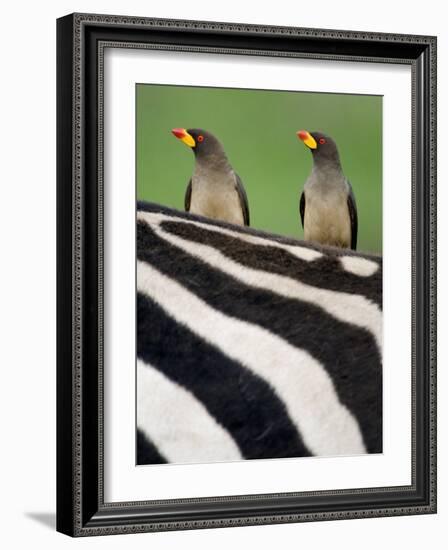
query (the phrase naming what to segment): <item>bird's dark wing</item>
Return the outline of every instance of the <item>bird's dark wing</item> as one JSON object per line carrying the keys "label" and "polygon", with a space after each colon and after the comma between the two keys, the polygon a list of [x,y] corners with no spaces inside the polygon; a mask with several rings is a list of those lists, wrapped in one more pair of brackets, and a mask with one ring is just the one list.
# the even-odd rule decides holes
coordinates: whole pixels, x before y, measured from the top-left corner
{"label": "bird's dark wing", "polygon": [[190,179],[189,183],[188,183],[185,195],[184,202],[185,211],[188,212],[190,211],[191,198],[192,188],[192,180]]}
{"label": "bird's dark wing", "polygon": [[239,199],[243,214],[244,226],[250,226],[250,221],[248,201],[247,195],[242,182],[241,178],[235,172],[236,182],[236,188],[238,193]]}
{"label": "bird's dark wing", "polygon": [[351,228],[351,249],[356,251],[357,244],[358,222],[357,208],[355,199],[353,191],[351,184],[347,181],[349,188],[349,192],[347,201],[350,218]]}
{"label": "bird's dark wing", "polygon": [[302,228],[304,227],[304,223],[305,207],[305,194],[306,193],[302,192],[300,199],[299,209],[301,218]]}

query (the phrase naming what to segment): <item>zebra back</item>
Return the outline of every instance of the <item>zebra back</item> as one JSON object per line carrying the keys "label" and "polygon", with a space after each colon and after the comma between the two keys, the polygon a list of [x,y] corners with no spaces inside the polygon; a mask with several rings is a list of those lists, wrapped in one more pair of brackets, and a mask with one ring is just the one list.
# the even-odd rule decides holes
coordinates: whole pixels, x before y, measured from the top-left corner
{"label": "zebra back", "polygon": [[191,462],[372,453],[382,452],[382,263],[380,257],[329,247],[319,247],[293,239],[215,221],[151,204],[138,203],[137,215],[137,463]]}

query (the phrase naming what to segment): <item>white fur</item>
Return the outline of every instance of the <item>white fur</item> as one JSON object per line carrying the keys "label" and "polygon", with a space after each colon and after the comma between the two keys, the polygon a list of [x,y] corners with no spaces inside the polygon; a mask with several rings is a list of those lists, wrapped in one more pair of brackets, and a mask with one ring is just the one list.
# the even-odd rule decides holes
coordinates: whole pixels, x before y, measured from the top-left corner
{"label": "white fur", "polygon": [[167,232],[157,225],[160,217],[143,215],[138,217],[150,224],[157,234],[171,244],[200,259],[213,267],[217,268],[248,285],[270,291],[291,299],[296,299],[307,302],[320,307],[339,320],[353,324],[366,329],[373,335],[377,343],[380,353],[382,349],[382,314],[378,306],[363,296],[314,287],[286,276],[271,273],[251,268],[232,260],[213,247],[208,245],[187,240]]}
{"label": "white fur", "polygon": [[353,256],[343,256],[339,258],[345,271],[349,272],[358,276],[367,277],[374,275],[378,271],[379,267],[379,263],[364,258]]}
{"label": "white fur", "polygon": [[264,328],[227,316],[211,307],[174,280],[164,275],[147,263],[137,261],[137,278],[138,290],[154,299],[168,314],[187,327],[193,332],[216,347],[229,357],[241,363],[270,384],[277,394],[282,399],[291,418],[298,428],[307,447],[316,455],[337,455],[360,454],[366,452],[357,421],[347,408],[340,402],[332,381],[324,367],[307,352],[293,346]]}
{"label": "white fur", "polygon": [[195,398],[193,394],[168,378],[159,371],[147,363],[137,360],[137,426],[156,446],[159,451],[170,462],[178,463],[241,460],[242,456],[237,445],[231,436],[209,413],[202,403]]}

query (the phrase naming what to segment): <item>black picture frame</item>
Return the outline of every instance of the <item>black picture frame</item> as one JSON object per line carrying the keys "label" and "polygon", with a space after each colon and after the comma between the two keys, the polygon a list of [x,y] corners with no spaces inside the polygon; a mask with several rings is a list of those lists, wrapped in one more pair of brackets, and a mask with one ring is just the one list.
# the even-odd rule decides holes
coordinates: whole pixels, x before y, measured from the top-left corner
{"label": "black picture frame", "polygon": [[[57,342],[57,531],[73,536],[82,536],[170,530],[432,513],[436,512],[436,37],[174,20],[83,14],[71,14],[57,21]],[[412,224],[412,359],[412,485],[363,489],[203,498],[150,502],[122,502],[113,504],[104,502],[102,472],[103,334],[103,293],[102,81],[103,75],[102,56],[105,48],[112,43],[118,47],[138,48],[142,45],[181,50],[353,61],[409,64],[412,69]]]}

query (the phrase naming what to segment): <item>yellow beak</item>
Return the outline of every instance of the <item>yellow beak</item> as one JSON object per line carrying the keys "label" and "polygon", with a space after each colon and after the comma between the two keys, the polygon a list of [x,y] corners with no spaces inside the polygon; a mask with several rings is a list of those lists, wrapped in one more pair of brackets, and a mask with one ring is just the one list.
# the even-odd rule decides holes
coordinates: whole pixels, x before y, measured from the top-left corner
{"label": "yellow beak", "polygon": [[303,130],[301,130],[297,132],[297,134],[298,138],[302,140],[306,146],[310,148],[311,149],[315,149],[317,148],[317,144],[315,140],[312,135],[308,132]]}
{"label": "yellow beak", "polygon": [[191,147],[195,147],[196,143],[194,139],[185,129],[181,128],[174,128],[172,131],[173,135],[179,139],[188,146]]}

